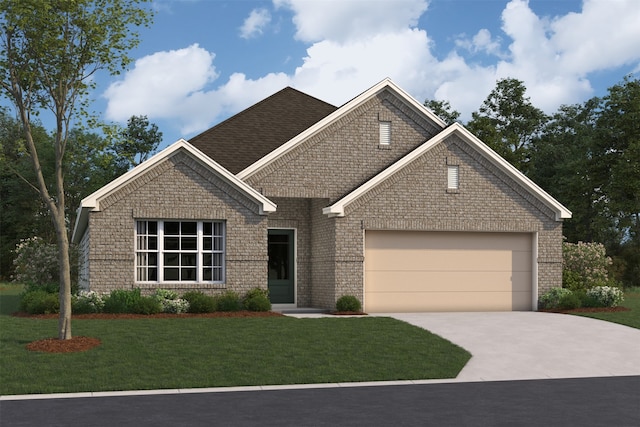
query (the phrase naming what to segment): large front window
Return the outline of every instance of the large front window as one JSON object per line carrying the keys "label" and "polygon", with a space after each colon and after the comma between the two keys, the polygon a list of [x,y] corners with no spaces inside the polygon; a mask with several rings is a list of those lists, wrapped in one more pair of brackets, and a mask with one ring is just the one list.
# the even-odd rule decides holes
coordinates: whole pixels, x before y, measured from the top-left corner
{"label": "large front window", "polygon": [[218,221],[144,221],[136,221],[136,282],[201,282],[220,283],[224,281],[224,222]]}

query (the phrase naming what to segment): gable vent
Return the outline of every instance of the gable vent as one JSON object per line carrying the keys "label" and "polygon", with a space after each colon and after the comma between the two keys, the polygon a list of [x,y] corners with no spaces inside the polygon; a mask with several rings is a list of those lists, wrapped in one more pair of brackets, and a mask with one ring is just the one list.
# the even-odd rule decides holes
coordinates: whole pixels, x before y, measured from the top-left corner
{"label": "gable vent", "polygon": [[459,166],[457,165],[449,165],[447,169],[447,188],[450,190],[457,190],[459,187]]}
{"label": "gable vent", "polygon": [[382,145],[390,145],[391,143],[391,122],[387,121],[382,121],[380,122],[379,123],[380,135],[379,144]]}

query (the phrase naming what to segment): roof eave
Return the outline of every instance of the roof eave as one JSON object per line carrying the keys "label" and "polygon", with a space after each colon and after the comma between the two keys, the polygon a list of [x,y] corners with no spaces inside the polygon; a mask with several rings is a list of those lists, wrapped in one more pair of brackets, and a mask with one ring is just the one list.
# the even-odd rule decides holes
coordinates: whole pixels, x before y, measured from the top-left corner
{"label": "roof eave", "polygon": [[323,209],[323,213],[330,217],[345,216],[345,208],[350,204],[416,159],[453,134],[457,133],[468,140],[495,164],[523,186],[547,206],[555,212],[555,221],[571,218],[572,213],[566,208],[532,181],[516,168],[505,160],[459,123],[454,123],[424,143],[355,190],[333,204]]}
{"label": "roof eave", "polygon": [[266,215],[276,211],[277,205],[251,187],[185,140],[181,139],[176,142],[106,185],[82,200],[78,210],[78,214],[72,236],[72,241],[78,244],[88,225],[88,216],[90,211],[100,211],[99,201],[134,178],[163,160],[169,158],[180,150],[185,150],[242,193],[255,201],[260,215]]}

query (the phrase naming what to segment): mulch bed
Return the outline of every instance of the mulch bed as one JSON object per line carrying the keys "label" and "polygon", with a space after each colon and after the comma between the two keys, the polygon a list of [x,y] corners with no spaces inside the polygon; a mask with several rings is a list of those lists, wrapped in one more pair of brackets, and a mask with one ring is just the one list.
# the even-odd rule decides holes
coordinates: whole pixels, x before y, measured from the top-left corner
{"label": "mulch bed", "polygon": [[53,353],[71,353],[87,351],[100,345],[101,341],[98,339],[89,337],[79,336],[77,337],[73,337],[68,340],[62,340],[55,338],[44,339],[32,342],[26,345],[27,350],[33,351]]}

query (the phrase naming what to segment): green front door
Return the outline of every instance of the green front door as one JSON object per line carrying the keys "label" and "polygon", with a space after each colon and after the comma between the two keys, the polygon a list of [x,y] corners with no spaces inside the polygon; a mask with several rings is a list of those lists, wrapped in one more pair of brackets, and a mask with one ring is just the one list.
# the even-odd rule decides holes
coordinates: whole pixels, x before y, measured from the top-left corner
{"label": "green front door", "polygon": [[291,304],[295,303],[294,260],[294,230],[282,229],[270,229],[268,232],[268,287],[270,300],[272,304]]}

